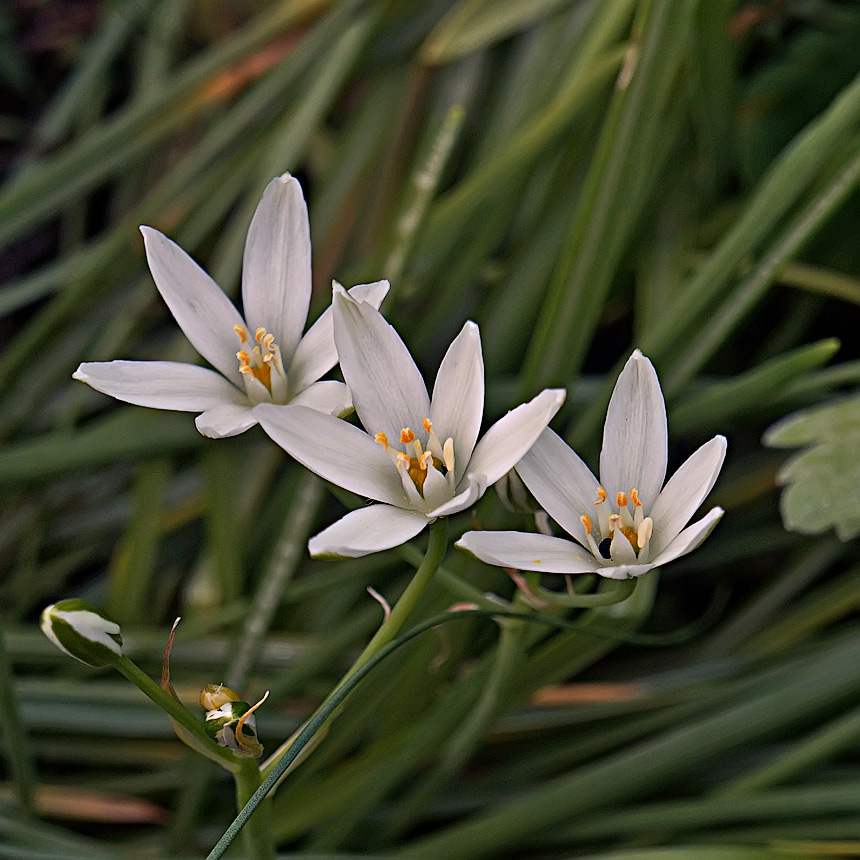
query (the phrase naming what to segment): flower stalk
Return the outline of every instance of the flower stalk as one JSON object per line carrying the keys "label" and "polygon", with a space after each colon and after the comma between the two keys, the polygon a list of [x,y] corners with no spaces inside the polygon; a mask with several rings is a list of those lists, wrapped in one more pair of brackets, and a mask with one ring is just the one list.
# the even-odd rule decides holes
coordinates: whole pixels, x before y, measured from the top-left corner
{"label": "flower stalk", "polygon": [[[337,698],[356,673],[395,639],[432,581],[447,552],[448,522],[446,517],[440,517],[431,524],[427,550],[421,563],[403,593],[373,637],[349,669],[305,725],[309,724]],[[263,775],[268,776],[279,767],[279,763],[288,755],[292,761],[314,736],[310,735],[303,740],[301,731],[287,741],[261,768]],[[318,725],[321,730],[338,713],[339,705]]]}

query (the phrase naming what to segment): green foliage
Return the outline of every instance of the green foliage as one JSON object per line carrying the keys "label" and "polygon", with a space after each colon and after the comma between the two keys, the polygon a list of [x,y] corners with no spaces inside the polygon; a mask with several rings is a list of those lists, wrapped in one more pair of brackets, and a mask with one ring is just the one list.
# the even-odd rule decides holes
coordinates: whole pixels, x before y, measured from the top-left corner
{"label": "green foliage", "polygon": [[[202,857],[234,818],[233,794],[173,736],[167,718],[121,678],[92,672],[54,649],[36,627],[44,605],[80,596],[122,622],[125,653],[156,679],[173,618],[182,615],[170,666],[177,694],[192,707],[201,686],[224,681],[250,703],[272,693],[255,715],[266,756],[295,731],[373,638],[384,614],[368,586],[394,605],[421,564],[426,538],[382,555],[333,563],[308,559],[306,540],[362,500],[325,489],[257,430],[217,442],[198,435],[192,416],[121,405],[70,379],[79,362],[124,359],[197,360],[160,300],[146,267],[138,225],[152,224],[187,249],[234,298],[240,291],[244,236],[264,186],[284,170],[300,178],[311,210],[315,317],[330,301],[330,284],[392,278],[384,311],[427,371],[468,318],[480,323],[486,366],[488,423],[551,383],[569,391],[554,427],[596,468],[606,404],[619,366],[636,346],[654,360],[668,400],[672,469],[716,432],[728,436],[729,456],[712,498],[727,514],[702,548],[638,583],[630,599],[612,606],[514,605],[528,622],[462,617],[412,639],[359,682],[337,717],[272,798],[279,849],[296,857],[571,858],[642,860],[747,860],[851,854],[860,838],[858,558],[860,414],[859,342],[860,5],[830,0],[207,0],[0,4],[0,570],[2,775],[13,787],[0,796],[0,855],[35,857]],[[491,609],[518,593],[509,575],[451,550],[403,630],[461,603]],[[473,527],[533,530],[533,516],[508,510],[490,490],[473,511],[450,518],[452,538]],[[540,601],[566,584],[543,577]],[[577,592],[611,588],[580,577]]]}
{"label": "green foliage", "polygon": [[860,466],[857,455],[860,444],[860,396],[853,395],[818,407],[793,414],[768,429],[764,437],[765,445],[782,448],[804,448],[802,452],[791,457],[780,470],[777,480],[786,487],[782,493],[780,506],[786,528],[805,534],[819,534],[833,527],[841,540],[849,540],[860,533]]}

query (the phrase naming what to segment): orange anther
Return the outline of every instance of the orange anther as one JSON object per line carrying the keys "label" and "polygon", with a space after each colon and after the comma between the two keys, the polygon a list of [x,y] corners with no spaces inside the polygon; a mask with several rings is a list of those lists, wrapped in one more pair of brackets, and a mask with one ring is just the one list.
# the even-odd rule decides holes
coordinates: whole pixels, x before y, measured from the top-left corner
{"label": "orange anther", "polygon": [[381,445],[386,448],[389,446],[389,442],[387,436],[384,432],[379,432],[374,436],[375,441]]}
{"label": "orange anther", "polygon": [[255,341],[258,343],[262,343],[264,338],[267,333],[265,328],[260,327],[255,330]]}
{"label": "orange anther", "polygon": [[616,497],[616,503],[619,508],[626,507],[629,503],[627,494],[623,492],[619,492]]}
{"label": "orange anther", "polygon": [[597,500],[594,504],[596,505],[604,503],[606,501],[607,495],[606,491],[600,486],[597,491]]}
{"label": "orange anther", "polygon": [[640,501],[638,496],[638,492],[635,488],[631,488],[630,493],[630,497],[634,506],[639,507],[643,506],[641,501]]}
{"label": "orange anther", "polygon": [[422,425],[427,433],[429,434],[433,432],[433,427],[432,423],[429,418],[422,419]]}
{"label": "orange anther", "polygon": [[585,530],[587,535],[590,535],[592,530],[592,525],[591,518],[584,514],[579,518]]}
{"label": "orange anther", "polygon": [[233,327],[235,333],[238,337],[241,343],[245,343],[248,339],[248,335],[247,331],[243,325],[238,324]]}
{"label": "orange anther", "polygon": [[413,442],[415,438],[414,432],[409,428],[404,428],[401,430],[400,441],[401,443],[406,444]]}

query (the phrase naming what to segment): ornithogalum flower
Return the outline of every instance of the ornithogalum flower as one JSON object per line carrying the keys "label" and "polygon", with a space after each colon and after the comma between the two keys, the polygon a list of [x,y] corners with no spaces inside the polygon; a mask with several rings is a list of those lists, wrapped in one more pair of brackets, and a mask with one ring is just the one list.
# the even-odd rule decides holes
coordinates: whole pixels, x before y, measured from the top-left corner
{"label": "ornithogalum flower", "polygon": [[665,406],[657,375],[650,361],[636,350],[627,362],[616,383],[606,417],[600,461],[600,482],[567,444],[548,428],[515,468],[540,505],[576,542],[541,534],[481,531],[468,532],[455,544],[488,563],[523,570],[570,574],[593,572],[612,579],[634,578],[690,552],[704,540],[724,513],[718,506],[689,527],[684,527],[712,489],[722,465],[726,450],[726,439],[718,435],[696,450],[663,487],[667,464],[668,440]]}
{"label": "ornithogalum flower", "polygon": [[[136,405],[199,413],[195,424],[202,434],[218,438],[239,434],[257,423],[251,410],[259,403],[285,404],[295,403],[337,415],[351,408],[348,390],[341,382],[317,380],[337,362],[329,307],[302,338],[311,298],[311,250],[307,210],[299,183],[287,174],[270,181],[251,221],[244,251],[242,285],[244,318],[212,279],[181,248],[153,228],[142,227],[148,263],[157,288],[190,342],[215,370],[191,364],[166,361],[117,361],[81,364],[73,376],[104,393]],[[387,281],[355,286],[351,293],[378,308],[388,289]]]}
{"label": "ornithogalum flower", "polygon": [[396,546],[415,536],[433,520],[466,509],[523,457],[564,401],[564,390],[546,390],[501,418],[477,442],[483,414],[484,388],[483,361],[478,327],[469,321],[451,344],[439,368],[431,400],[422,377],[402,340],[376,309],[335,287],[333,302],[335,340],[343,375],[352,393],[356,411],[367,433],[348,423],[301,406],[273,407],[262,403],[254,412],[265,431],[297,460],[327,480],[380,503],[350,513],[309,541],[311,555],[357,557]]}

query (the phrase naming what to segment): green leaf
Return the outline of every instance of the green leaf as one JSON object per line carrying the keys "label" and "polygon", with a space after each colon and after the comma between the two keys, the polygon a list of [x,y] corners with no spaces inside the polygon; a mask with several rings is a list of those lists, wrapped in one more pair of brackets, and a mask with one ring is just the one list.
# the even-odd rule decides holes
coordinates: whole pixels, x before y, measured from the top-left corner
{"label": "green leaf", "polygon": [[841,540],[846,541],[860,533],[860,460],[856,457],[860,444],[860,395],[853,395],[825,405],[793,414],[770,428],[765,434],[763,441],[767,446],[791,448],[800,447],[806,449],[788,460],[779,473],[778,480],[784,487],[780,505],[785,529],[806,534],[818,534],[833,527]]}

